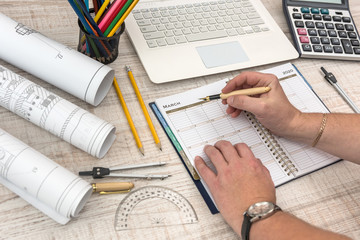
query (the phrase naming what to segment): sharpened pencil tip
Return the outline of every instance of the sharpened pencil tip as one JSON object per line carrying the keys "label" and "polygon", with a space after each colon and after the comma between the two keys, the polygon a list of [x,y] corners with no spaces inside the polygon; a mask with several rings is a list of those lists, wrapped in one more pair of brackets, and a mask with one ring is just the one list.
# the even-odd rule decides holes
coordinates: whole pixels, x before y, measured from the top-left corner
{"label": "sharpened pencil tip", "polygon": [[162,147],[160,142],[155,145],[162,151]]}
{"label": "sharpened pencil tip", "polygon": [[142,154],[144,157],[144,150],[142,146],[140,149],[139,147],[139,150]]}

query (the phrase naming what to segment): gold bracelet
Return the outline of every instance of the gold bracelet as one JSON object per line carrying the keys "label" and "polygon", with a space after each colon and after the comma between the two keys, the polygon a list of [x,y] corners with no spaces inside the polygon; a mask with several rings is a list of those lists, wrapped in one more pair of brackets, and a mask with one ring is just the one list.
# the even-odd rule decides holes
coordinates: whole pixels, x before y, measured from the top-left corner
{"label": "gold bracelet", "polygon": [[312,148],[313,146],[314,148],[320,139],[323,133],[326,126],[327,120],[327,114],[325,113],[323,113],[323,116],[320,128],[318,133],[312,144]]}

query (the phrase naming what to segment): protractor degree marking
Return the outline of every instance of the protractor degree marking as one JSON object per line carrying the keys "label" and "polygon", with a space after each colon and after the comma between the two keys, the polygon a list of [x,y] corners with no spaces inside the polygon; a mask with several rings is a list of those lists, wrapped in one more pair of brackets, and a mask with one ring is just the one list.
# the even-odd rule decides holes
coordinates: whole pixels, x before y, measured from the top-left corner
{"label": "protractor degree marking", "polygon": [[[198,220],[196,213],[189,201],[180,194],[172,190],[165,187],[155,186],[150,187],[144,187],[129,193],[120,203],[115,215],[115,222],[114,224],[115,230],[137,229],[153,227],[161,227],[173,225],[189,224],[197,222]],[[145,204],[147,200],[156,200],[157,198],[159,201],[164,200],[173,206],[169,206],[169,211],[157,212],[146,211],[138,213],[133,211],[139,203],[144,202]],[[159,206],[146,206],[145,209],[154,209]],[[176,218],[172,218],[171,215],[179,216]],[[131,224],[134,220],[137,224]],[[149,201],[153,204],[155,202]]]}

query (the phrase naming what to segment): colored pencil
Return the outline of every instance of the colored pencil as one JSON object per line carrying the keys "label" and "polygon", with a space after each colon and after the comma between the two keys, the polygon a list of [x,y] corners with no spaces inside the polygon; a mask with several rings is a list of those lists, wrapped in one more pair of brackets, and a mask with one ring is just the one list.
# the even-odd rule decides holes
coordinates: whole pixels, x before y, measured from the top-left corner
{"label": "colored pencil", "polygon": [[129,15],[132,10],[136,5],[139,1],[140,0],[134,0],[134,1],[129,7],[121,18],[110,32],[108,35],[105,36],[109,37],[113,36],[124,21],[127,16]]}
{"label": "colored pencil", "polygon": [[104,32],[111,23],[114,18],[115,18],[117,14],[123,7],[126,2],[126,0],[115,0],[115,2],[113,2],[113,4],[111,8],[106,14],[100,23],[99,22],[99,27],[102,32]]}

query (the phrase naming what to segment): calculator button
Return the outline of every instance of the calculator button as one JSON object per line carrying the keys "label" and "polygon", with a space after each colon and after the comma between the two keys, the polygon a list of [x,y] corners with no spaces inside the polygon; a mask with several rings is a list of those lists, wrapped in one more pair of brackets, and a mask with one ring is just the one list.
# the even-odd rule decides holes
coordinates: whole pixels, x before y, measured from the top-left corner
{"label": "calculator button", "polygon": [[316,20],[322,20],[322,19],[321,15],[317,14],[315,14],[314,16],[313,14],[313,19]]}
{"label": "calculator button", "polygon": [[302,7],[301,10],[302,13],[310,13],[310,9],[306,7]]}
{"label": "calculator button", "polygon": [[302,28],[299,28],[297,29],[298,35],[307,35],[306,29]]}
{"label": "calculator button", "polygon": [[312,49],[310,45],[308,44],[303,44],[302,47],[303,51],[312,52]]}
{"label": "calculator button", "polygon": [[314,29],[309,29],[308,31],[308,35],[311,36],[317,36],[317,31]]}
{"label": "calculator button", "polygon": [[314,14],[318,14],[320,12],[318,8],[311,8],[311,13]]}
{"label": "calculator button", "polygon": [[352,54],[353,52],[352,47],[350,41],[351,40],[345,39],[341,39],[341,42],[343,47],[346,54]]}
{"label": "calculator button", "polygon": [[306,21],[305,23],[307,28],[315,28],[315,26],[314,22],[310,21]]}
{"label": "calculator button", "polygon": [[325,27],[324,23],[322,22],[316,22],[315,24],[317,29],[324,29]]}
{"label": "calculator button", "polygon": [[302,19],[302,15],[299,13],[293,13],[292,15],[294,19]]}
{"label": "calculator button", "polygon": [[337,37],[337,35],[336,31],[332,30],[328,30],[328,36],[331,37]]}
{"label": "calculator button", "polygon": [[295,21],[295,26],[299,28],[300,27],[304,27],[304,22],[302,21]]}
{"label": "calculator button", "polygon": [[313,48],[314,52],[322,52],[322,48],[321,45],[313,45]]}
{"label": "calculator button", "polygon": [[323,15],[323,20],[326,21],[331,21],[332,20],[331,16],[327,15]]}
{"label": "calculator button", "polygon": [[360,48],[354,48],[354,53],[356,54],[360,54]]}
{"label": "calculator button", "polygon": [[339,16],[333,16],[333,21],[337,22],[341,22],[342,18]]}
{"label": "calculator button", "polygon": [[309,38],[306,36],[300,36],[299,38],[301,43],[309,43]]}
{"label": "calculator button", "polygon": [[335,24],[336,29],[339,30],[345,30],[345,28],[343,24]]}
{"label": "calculator button", "polygon": [[334,29],[334,24],[332,23],[325,23],[326,29]]}
{"label": "calculator button", "polygon": [[328,38],[320,38],[321,42],[321,43],[327,45],[325,44],[330,44],[330,39]]}
{"label": "calculator button", "polygon": [[338,34],[340,38],[347,38],[347,35],[345,31],[338,31]]}
{"label": "calculator button", "polygon": [[332,53],[333,52],[333,48],[329,45],[324,45],[323,48],[324,52],[327,53]]}
{"label": "calculator button", "polygon": [[304,13],[306,14],[303,14],[303,18],[309,20],[313,19],[312,18],[312,15],[308,13]]}
{"label": "calculator button", "polygon": [[351,22],[351,21],[350,17],[342,17],[343,22],[347,22],[347,23]]}
{"label": "calculator button", "polygon": [[334,45],[340,45],[340,40],[337,38],[331,38],[330,41],[331,39],[331,44]]}
{"label": "calculator button", "polygon": [[327,31],[325,30],[318,30],[318,35],[321,36],[327,36]]}
{"label": "calculator button", "polygon": [[343,53],[343,51],[341,47],[342,46],[334,46],[333,48],[335,53]]}
{"label": "calculator button", "polygon": [[360,42],[357,40],[351,40],[352,46],[360,46]]}
{"label": "calculator button", "polygon": [[354,31],[354,28],[352,24],[345,24],[345,29],[348,31]]}
{"label": "calculator button", "polygon": [[310,37],[311,43],[314,44],[319,44],[320,42],[320,38],[318,37]]}
{"label": "calculator button", "polygon": [[326,14],[324,15],[329,14],[329,10],[327,9],[322,9],[324,8],[320,9],[321,14]]}
{"label": "calculator button", "polygon": [[357,38],[357,36],[355,32],[348,32],[349,39],[350,38]]}

